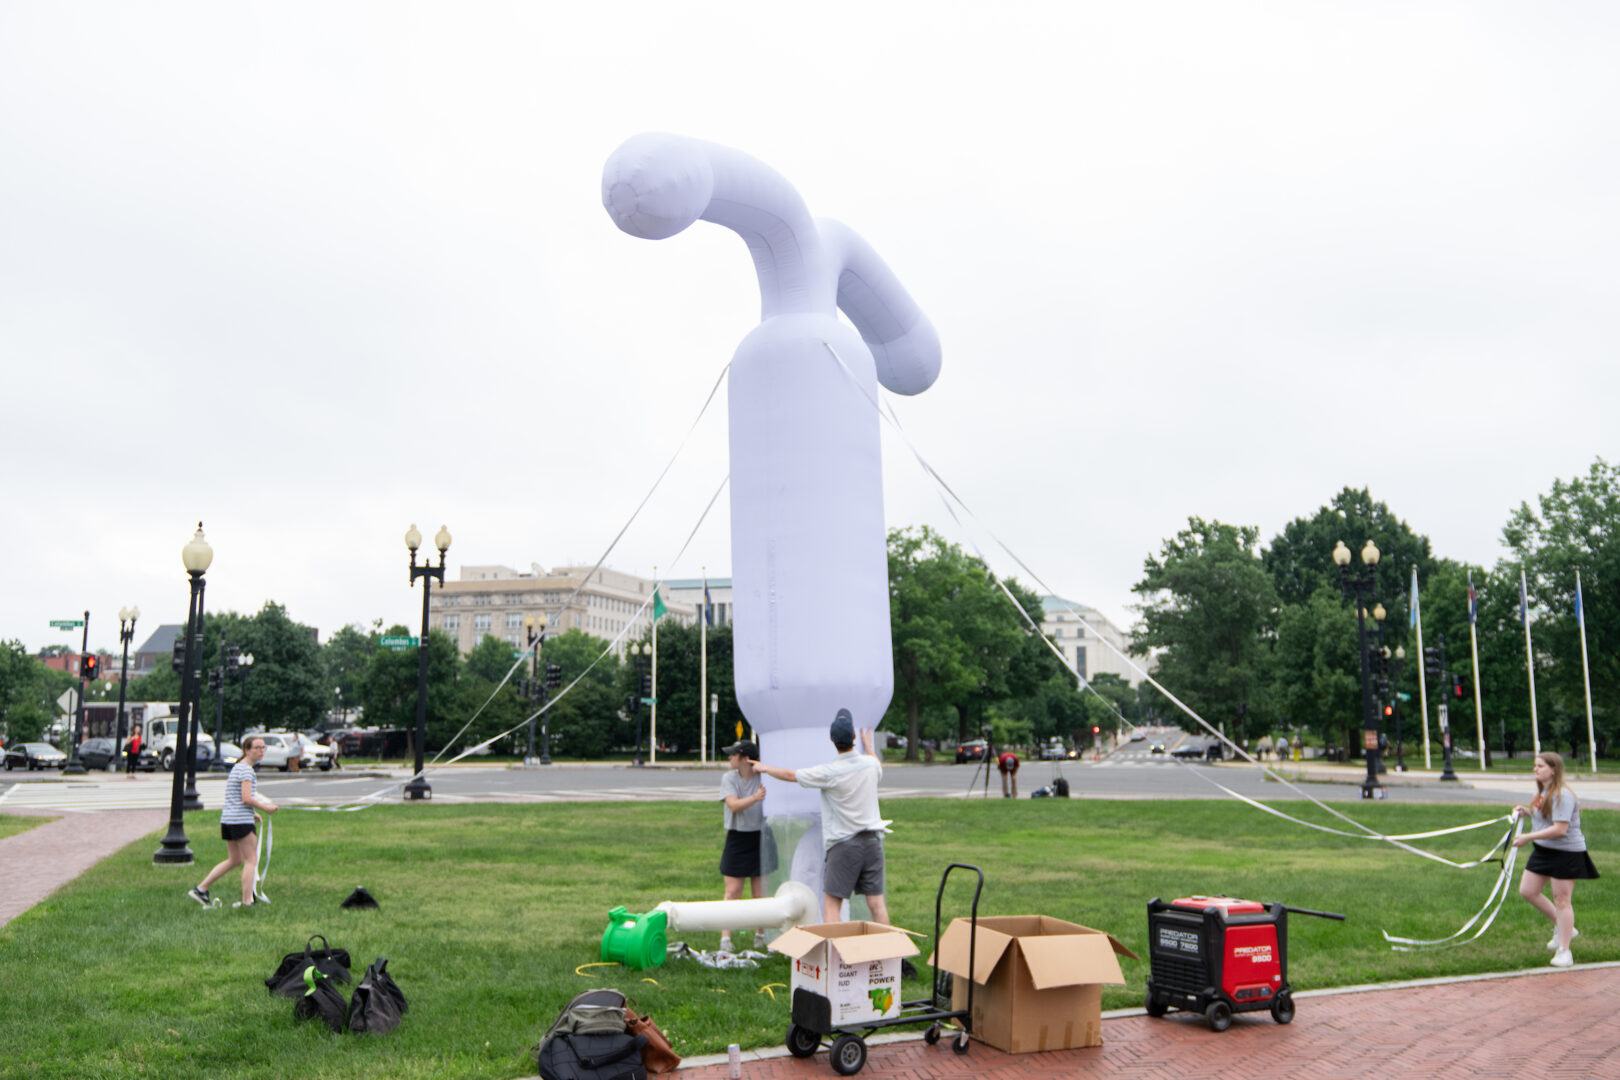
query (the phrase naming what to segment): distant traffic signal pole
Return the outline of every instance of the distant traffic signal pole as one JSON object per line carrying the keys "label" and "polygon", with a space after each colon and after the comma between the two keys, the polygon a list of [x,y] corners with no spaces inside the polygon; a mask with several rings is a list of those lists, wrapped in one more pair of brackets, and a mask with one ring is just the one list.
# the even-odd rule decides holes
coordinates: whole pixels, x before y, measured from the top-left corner
{"label": "distant traffic signal pole", "polygon": [[80,655],[78,700],[72,738],[72,751],[70,763],[63,769],[63,775],[83,775],[87,772],[80,758],[79,748],[84,736],[85,696],[88,680],[94,675],[94,661],[88,654],[88,626],[90,614],[87,609],[84,614],[83,642]]}

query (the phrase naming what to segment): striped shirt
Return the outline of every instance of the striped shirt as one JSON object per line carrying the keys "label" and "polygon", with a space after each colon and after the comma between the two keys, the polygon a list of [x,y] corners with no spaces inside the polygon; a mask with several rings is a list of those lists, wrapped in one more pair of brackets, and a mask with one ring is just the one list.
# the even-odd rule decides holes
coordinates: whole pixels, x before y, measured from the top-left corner
{"label": "striped shirt", "polygon": [[251,784],[250,793],[257,795],[257,775],[251,762],[244,756],[231,770],[225,785],[224,807],[220,819],[222,824],[254,824],[253,809],[242,801],[242,782],[248,780]]}

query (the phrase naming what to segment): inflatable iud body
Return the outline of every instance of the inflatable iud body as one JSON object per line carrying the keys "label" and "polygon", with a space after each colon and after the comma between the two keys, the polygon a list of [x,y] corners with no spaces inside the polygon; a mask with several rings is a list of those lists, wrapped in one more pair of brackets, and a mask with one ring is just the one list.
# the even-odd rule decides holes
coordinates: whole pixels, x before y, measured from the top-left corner
{"label": "inflatable iud body", "polygon": [[[603,204],[621,230],[646,239],[667,239],[701,218],[740,234],[753,259],[761,291],[762,322],[742,340],[731,363],[729,391],[735,683],[739,705],[760,736],[764,761],[797,769],[833,758],[827,730],[838,708],[849,708],[858,728],[875,727],[893,695],[885,523],[883,515],[877,385],[905,395],[923,392],[938,377],[941,350],[934,328],[879,257],[853,232],[836,221],[812,220],[795,188],[768,166],[735,150],[676,136],[646,133],[629,139],[607,160],[602,181]],[[817,792],[779,783],[765,804],[769,815],[820,816]],[[859,334],[837,317],[841,308]]]}

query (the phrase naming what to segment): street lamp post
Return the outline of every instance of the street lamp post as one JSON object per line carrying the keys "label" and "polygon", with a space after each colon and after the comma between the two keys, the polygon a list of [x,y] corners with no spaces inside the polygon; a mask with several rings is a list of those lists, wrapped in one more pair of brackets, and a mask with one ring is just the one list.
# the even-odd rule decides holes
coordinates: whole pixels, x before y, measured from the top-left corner
{"label": "street lamp post", "polygon": [[528,721],[527,748],[524,765],[551,764],[548,745],[543,745],[542,757],[536,759],[534,751],[536,713],[547,697],[541,674],[540,660],[547,623],[546,617],[543,613],[537,617],[531,615],[525,618],[526,644],[532,652],[530,691],[531,714]]}
{"label": "street lamp post", "polygon": [[1377,779],[1379,762],[1378,745],[1378,723],[1372,700],[1366,604],[1372,602],[1375,585],[1375,570],[1381,553],[1369,538],[1361,552],[1362,569],[1353,574],[1349,570],[1351,553],[1342,540],[1337,542],[1332,556],[1340,571],[1342,593],[1356,605],[1363,720],[1363,737],[1367,774],[1361,786],[1362,798],[1376,798],[1383,790]]}
{"label": "street lamp post", "polygon": [[85,671],[85,659],[88,654],[88,625],[91,617],[88,610],[84,612],[83,641],[80,654],[78,699],[73,732],[70,738],[72,742],[70,762],[62,769],[63,775],[81,775],[87,772],[80,757],[80,745],[84,739],[85,695],[88,683]]}
{"label": "street lamp post", "polygon": [[648,677],[645,673],[649,670],[651,662],[651,645],[644,642],[628,647],[632,657],[633,676],[635,683],[632,704],[637,726],[635,747],[632,765],[637,766],[645,765],[642,750],[642,714],[643,698],[651,695],[643,693],[643,685]]}
{"label": "street lamp post", "polygon": [[1460,782],[1452,767],[1452,739],[1449,722],[1449,710],[1445,686],[1449,686],[1445,665],[1445,641],[1443,633],[1437,636],[1438,658],[1438,666],[1442,688],[1437,708],[1437,717],[1441,733],[1443,752],[1443,771],[1439,779],[1443,781]]}
{"label": "street lamp post", "polygon": [[172,777],[169,828],[153,858],[155,864],[190,864],[195,860],[183,827],[183,769],[178,758],[187,752],[188,727],[187,720],[188,698],[186,692],[198,659],[192,634],[202,623],[205,573],[211,563],[213,552],[205,539],[200,521],[196,534],[182,551],[182,560],[190,579],[190,594],[181,685],[180,722],[177,726],[176,767]]}
{"label": "street lamp post", "polygon": [[404,788],[406,797],[411,800],[431,799],[431,786],[425,781],[424,772],[426,689],[428,661],[429,627],[428,623],[431,582],[436,579],[443,585],[447,550],[451,543],[451,536],[446,526],[441,526],[433,541],[439,552],[439,562],[436,567],[426,560],[422,566],[417,565],[416,556],[422,537],[413,523],[404,537],[410,553],[410,573],[413,586],[418,578],[423,578],[423,590],[421,636],[419,642],[419,663],[415,736],[414,741],[414,775]]}
{"label": "street lamp post", "polygon": [[1392,705],[1396,731],[1397,772],[1407,771],[1404,761],[1404,754],[1402,742],[1402,731],[1399,684],[1401,670],[1406,654],[1403,646],[1397,646],[1394,652],[1394,661],[1392,669]]}
{"label": "street lamp post", "polygon": [[129,651],[134,632],[135,623],[140,614],[138,607],[121,609],[119,614],[122,651],[119,704],[115,729],[113,766],[115,772],[120,768],[126,729],[126,697]]}

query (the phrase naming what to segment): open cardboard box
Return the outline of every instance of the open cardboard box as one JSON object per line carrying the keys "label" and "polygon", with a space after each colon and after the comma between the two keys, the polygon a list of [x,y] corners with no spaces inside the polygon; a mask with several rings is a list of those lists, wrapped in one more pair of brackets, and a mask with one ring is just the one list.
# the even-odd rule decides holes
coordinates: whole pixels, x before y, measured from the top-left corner
{"label": "open cardboard box", "polygon": [[1009,1054],[1101,1045],[1100,1008],[1102,984],[1123,985],[1125,981],[1116,956],[1138,957],[1108,933],[1047,916],[979,917],[971,972],[969,966],[971,919],[957,918],[948,926],[929,962],[953,974],[952,1010],[966,1009],[968,977],[973,980],[972,1036]]}
{"label": "open cardboard box", "polygon": [[867,920],[795,927],[779,935],[768,947],[791,958],[792,1021],[799,1026],[824,1034],[839,1026],[898,1016],[901,1003],[901,959],[919,954],[912,932]]}

